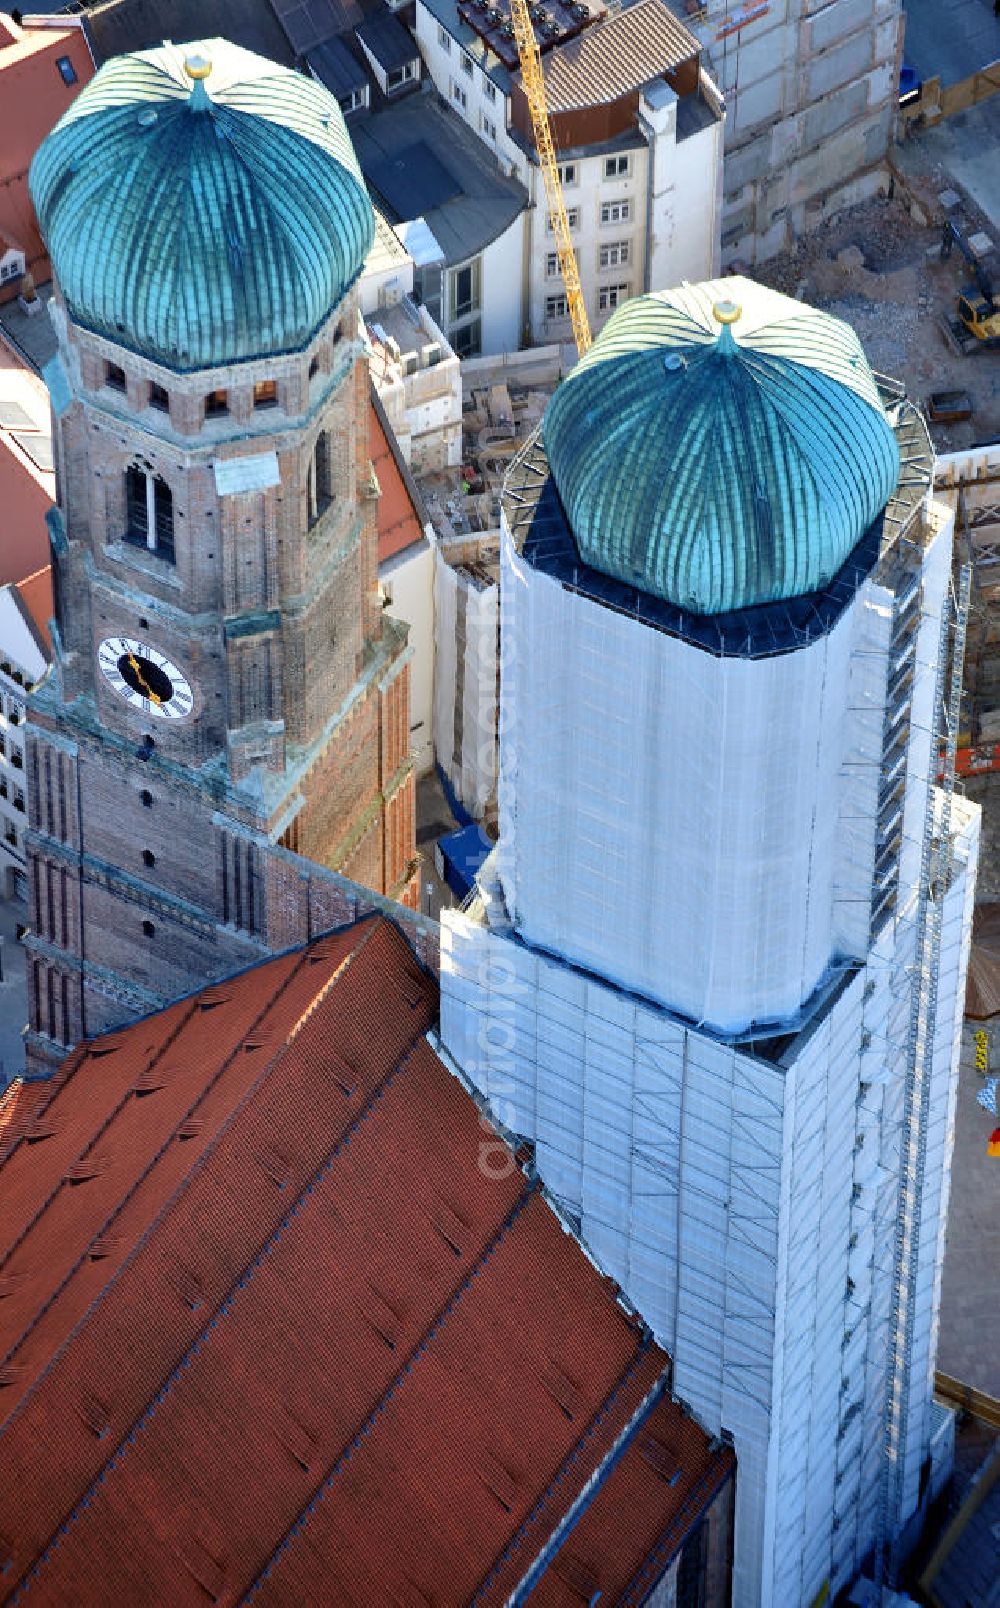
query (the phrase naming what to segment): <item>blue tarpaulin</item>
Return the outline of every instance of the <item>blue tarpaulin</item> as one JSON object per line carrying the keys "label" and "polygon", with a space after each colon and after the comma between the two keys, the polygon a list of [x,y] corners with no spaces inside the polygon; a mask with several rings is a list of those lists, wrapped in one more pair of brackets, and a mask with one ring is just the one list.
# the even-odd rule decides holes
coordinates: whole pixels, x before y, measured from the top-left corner
{"label": "blue tarpaulin", "polygon": [[437,871],[458,900],[463,901],[473,889],[476,875],[483,862],[494,846],[492,841],[478,824],[473,823],[443,837],[437,843],[435,853]]}

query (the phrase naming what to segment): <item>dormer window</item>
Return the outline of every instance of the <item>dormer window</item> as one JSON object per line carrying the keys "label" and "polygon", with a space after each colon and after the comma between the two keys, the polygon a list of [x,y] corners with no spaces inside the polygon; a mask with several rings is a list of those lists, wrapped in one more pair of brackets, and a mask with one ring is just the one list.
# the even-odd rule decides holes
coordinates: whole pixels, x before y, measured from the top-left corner
{"label": "dormer window", "polygon": [[105,385],[109,388],[123,393],[127,392],[127,381],[124,369],[115,363],[107,362],[105,366]]}
{"label": "dormer window", "polygon": [[397,69],[388,72],[386,81],[387,85],[387,93],[391,93],[418,78],[418,65],[416,60],[405,63]]}
{"label": "dormer window", "polygon": [[264,380],[255,383],[253,399],[255,409],[276,407],[278,402],[277,383],[273,380]]}
{"label": "dormer window", "polygon": [[221,417],[227,415],[229,411],[228,392],[224,389],[216,389],[209,392],[206,398],[206,417]]}

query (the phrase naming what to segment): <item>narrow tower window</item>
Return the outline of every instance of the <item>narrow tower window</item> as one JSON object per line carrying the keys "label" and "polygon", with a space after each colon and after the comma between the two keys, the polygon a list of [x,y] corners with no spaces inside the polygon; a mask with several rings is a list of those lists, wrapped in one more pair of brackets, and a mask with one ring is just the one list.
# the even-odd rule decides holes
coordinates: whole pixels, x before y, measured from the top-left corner
{"label": "narrow tower window", "polygon": [[273,407],[277,406],[278,400],[276,380],[265,380],[254,384],[254,409]]}
{"label": "narrow tower window", "polygon": [[206,417],[219,417],[229,413],[228,392],[224,389],[216,389],[209,392],[206,398]]}
{"label": "narrow tower window", "polygon": [[120,366],[108,361],[105,366],[105,383],[107,387],[125,393],[127,389],[127,382],[124,369]]}
{"label": "narrow tower window", "polygon": [[151,382],[150,386],[149,403],[151,407],[165,412],[169,411],[169,395],[164,387],[155,382]]}
{"label": "narrow tower window", "polygon": [[134,545],[145,547],[170,563],[175,563],[172,493],[164,480],[133,464],[126,472],[126,521],[125,540]]}
{"label": "narrow tower window", "polygon": [[309,517],[310,526],[316,523],[329,506],[333,496],[332,452],[329,432],[321,432],[317,438],[310,466],[308,479]]}

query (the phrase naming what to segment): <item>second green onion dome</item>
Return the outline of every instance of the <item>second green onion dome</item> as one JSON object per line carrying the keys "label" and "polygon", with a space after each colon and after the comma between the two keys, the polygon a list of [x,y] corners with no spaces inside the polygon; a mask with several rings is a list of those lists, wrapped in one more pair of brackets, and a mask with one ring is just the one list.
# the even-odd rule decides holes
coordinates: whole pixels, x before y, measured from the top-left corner
{"label": "second green onion dome", "polygon": [[895,490],[900,469],[899,448],[856,334],[842,321],[739,277],[637,297],[618,310],[553,398],[543,420],[543,434],[549,465],[582,560],[594,568],[686,610],[711,615],[821,591],[834,577]]}
{"label": "second green onion dome", "polygon": [[373,211],[338,103],[320,84],[220,39],[178,47],[169,45],[111,59],[82,91],[37,151],[30,170],[30,189],[58,282],[72,317],[83,326],[179,372],[300,350],[361,272],[374,232]]}

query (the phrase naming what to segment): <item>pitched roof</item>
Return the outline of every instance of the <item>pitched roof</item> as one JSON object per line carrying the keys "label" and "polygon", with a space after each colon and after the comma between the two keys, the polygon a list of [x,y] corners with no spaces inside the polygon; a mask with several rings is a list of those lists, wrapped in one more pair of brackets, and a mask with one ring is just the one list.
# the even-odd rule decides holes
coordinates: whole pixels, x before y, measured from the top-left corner
{"label": "pitched roof", "polygon": [[420,53],[415,38],[395,14],[383,5],[371,11],[355,29],[356,38],[387,73],[397,70],[418,57]]}
{"label": "pitched roof", "polygon": [[51,565],[47,565],[11,586],[19,610],[41,653],[48,659],[52,648],[49,623],[54,614],[54,598]]}
{"label": "pitched roof", "polygon": [[[48,263],[28,190],[27,173],[35,149],[94,72],[93,64],[84,35],[77,25],[62,29],[32,26],[30,18],[20,27],[7,18],[0,40],[0,237],[24,251],[28,268],[39,282],[49,277]],[[57,63],[67,57],[76,76],[73,84],[67,84]]]}
{"label": "pitched roof", "polygon": [[370,392],[370,454],[381,492],[378,510],[378,558],[380,564],[416,544],[424,542],[423,526],[426,520],[418,490],[401,455],[394,435],[373,385]]}
{"label": "pitched roof", "polygon": [[166,38],[182,44],[215,34],[283,65],[292,65],[294,54],[268,0],[105,0],[85,11],[82,21],[98,66],[118,55],[159,45]]}
{"label": "pitched roof", "polygon": [[[569,1606],[580,1578],[595,1579],[608,1600],[626,1600],[629,1583],[663,1567],[733,1465],[665,1395],[668,1360],[584,1254],[425,1037],[437,1007],[435,986],[390,922],[374,916],[78,1049],[61,1068],[0,1166],[0,1458],[5,1472],[0,1541],[1,1591],[29,1601],[196,1603],[215,1601],[441,1602],[502,1603],[539,1557],[547,1564],[530,1602]],[[552,1535],[597,1469],[596,1496],[566,1540]]]}
{"label": "pitched roof", "polygon": [[564,45],[555,48],[543,58],[546,103],[550,114],[610,103],[675,69],[700,53],[698,40],[661,0],[639,0],[635,5],[602,19]]}

